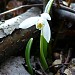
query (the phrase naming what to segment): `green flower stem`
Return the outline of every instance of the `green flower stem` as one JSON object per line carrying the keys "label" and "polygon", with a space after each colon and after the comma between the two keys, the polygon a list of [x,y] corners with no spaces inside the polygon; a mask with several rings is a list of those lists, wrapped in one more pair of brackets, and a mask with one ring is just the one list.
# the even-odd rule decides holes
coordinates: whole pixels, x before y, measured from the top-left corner
{"label": "green flower stem", "polygon": [[[51,7],[54,0],[49,0],[46,6],[44,12],[49,14]],[[45,45],[44,45],[45,48],[44,49],[43,52],[44,52],[45,59],[47,55],[47,41],[44,40],[44,42],[43,42]],[[46,46],[46,47],[45,46]]]}
{"label": "green flower stem", "polygon": [[33,75],[33,72],[32,67],[30,61],[30,51],[33,40],[33,38],[32,38],[28,41],[25,52],[26,63],[28,67],[28,70],[31,75]]}
{"label": "green flower stem", "polygon": [[46,6],[44,11],[45,13],[49,13],[53,2],[53,0],[49,0]]}
{"label": "green flower stem", "polygon": [[41,64],[45,71],[48,67],[44,54],[43,50],[45,45],[44,45],[43,41],[44,39],[43,35],[40,35],[40,58]]}
{"label": "green flower stem", "polygon": [[[43,67],[45,71],[48,67],[46,60],[47,54],[47,44],[48,44],[44,37],[42,36],[44,35],[40,35],[40,58],[41,64]],[[45,8],[44,13],[49,13],[53,2],[53,0],[49,0]]]}

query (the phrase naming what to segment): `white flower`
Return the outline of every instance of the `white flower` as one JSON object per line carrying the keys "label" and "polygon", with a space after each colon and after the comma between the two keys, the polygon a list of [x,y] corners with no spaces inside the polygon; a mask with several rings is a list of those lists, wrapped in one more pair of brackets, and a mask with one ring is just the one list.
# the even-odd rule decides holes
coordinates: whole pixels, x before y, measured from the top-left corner
{"label": "white flower", "polygon": [[47,20],[51,20],[51,18],[49,14],[47,13],[42,13],[41,16],[33,17],[31,17],[23,21],[19,26],[19,28],[25,29],[30,27],[34,25],[36,25],[36,29],[42,30],[41,31],[41,36],[42,34],[48,43],[49,43],[51,37],[51,33],[49,25],[47,21]]}

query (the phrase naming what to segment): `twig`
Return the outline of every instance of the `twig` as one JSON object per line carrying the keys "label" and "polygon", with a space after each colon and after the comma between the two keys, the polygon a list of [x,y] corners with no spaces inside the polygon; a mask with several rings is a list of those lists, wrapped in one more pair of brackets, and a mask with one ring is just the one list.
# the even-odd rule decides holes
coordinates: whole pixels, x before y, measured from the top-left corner
{"label": "twig", "polygon": [[43,75],[48,75],[44,70],[42,66],[41,65],[41,64],[38,58],[37,57],[38,64],[39,64],[41,69],[43,73]]}
{"label": "twig", "polygon": [[60,59],[62,63],[63,61],[63,52],[61,50],[60,55]]}
{"label": "twig", "polygon": [[73,0],[69,0],[68,3],[68,7],[69,7],[72,1]]}
{"label": "twig", "polygon": [[0,13],[0,16],[8,13],[14,11],[18,10],[22,8],[29,7],[36,7],[43,6],[43,4],[33,4],[31,5],[23,5],[13,9],[6,11],[2,13]]}
{"label": "twig", "polygon": [[41,72],[37,70],[36,71],[34,67],[33,69],[35,72],[36,73],[40,75],[42,75],[42,72]]}
{"label": "twig", "polygon": [[[58,66],[62,67],[62,64],[58,64],[54,65],[50,65],[45,71],[45,72],[49,69],[53,67],[60,67]],[[63,65],[69,65],[69,63],[63,63]]]}
{"label": "twig", "polygon": [[69,63],[68,62],[71,56],[71,49],[69,49],[67,58],[66,59],[65,63]]}
{"label": "twig", "polygon": [[[42,72],[41,72],[37,70],[36,71],[34,67],[33,69],[35,72],[36,73],[40,75],[42,75]],[[25,65],[24,64],[25,68],[29,68],[27,67],[29,66]]]}
{"label": "twig", "polygon": [[[72,9],[61,4],[60,5],[60,9],[68,11],[72,13],[75,13],[75,10]],[[55,3],[53,3],[53,5],[56,9],[57,8],[57,4]]]}

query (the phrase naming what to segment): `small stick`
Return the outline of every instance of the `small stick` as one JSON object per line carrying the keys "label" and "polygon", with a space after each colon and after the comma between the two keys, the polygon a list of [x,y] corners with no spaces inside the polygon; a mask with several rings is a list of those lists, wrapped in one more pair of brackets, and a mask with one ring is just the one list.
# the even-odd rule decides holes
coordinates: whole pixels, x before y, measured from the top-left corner
{"label": "small stick", "polygon": [[[37,69],[36,71],[34,67],[33,69],[37,74],[42,75],[42,72],[38,71]],[[26,68],[29,66],[25,65]]]}
{"label": "small stick", "polygon": [[[68,11],[72,13],[75,13],[75,10],[74,10],[70,8],[60,4],[60,9]],[[56,9],[57,5],[56,2],[55,4],[54,2],[53,5]]]}
{"label": "small stick", "polygon": [[68,0],[68,7],[69,7],[72,1],[73,0]]}
{"label": "small stick", "polygon": [[65,63],[69,63],[68,62],[71,56],[71,50],[73,49],[69,49],[67,58],[66,59]]}
{"label": "small stick", "polygon": [[6,11],[2,13],[0,13],[0,16],[8,13],[14,11],[18,10],[25,7],[34,7],[43,6],[43,4],[34,4],[30,5],[23,5],[13,9]]}
{"label": "small stick", "polygon": [[35,72],[36,73],[40,75],[42,75],[42,72],[41,72],[37,70],[36,71],[34,67],[33,69]]}
{"label": "small stick", "polygon": [[44,70],[42,66],[41,65],[41,64],[38,58],[37,57],[38,64],[39,64],[41,69],[43,73],[43,75],[48,75]]}

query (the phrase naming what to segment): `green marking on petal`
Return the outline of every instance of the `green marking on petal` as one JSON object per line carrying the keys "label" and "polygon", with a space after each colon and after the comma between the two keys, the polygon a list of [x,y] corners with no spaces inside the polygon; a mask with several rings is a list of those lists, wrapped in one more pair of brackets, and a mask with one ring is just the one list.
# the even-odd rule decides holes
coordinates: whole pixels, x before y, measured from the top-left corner
{"label": "green marking on petal", "polygon": [[44,24],[40,23],[37,23],[37,24],[36,28],[40,30],[43,29]]}
{"label": "green marking on petal", "polygon": [[36,29],[42,30],[45,24],[44,25],[44,20],[42,18],[38,18],[40,19],[38,20],[36,25]]}

